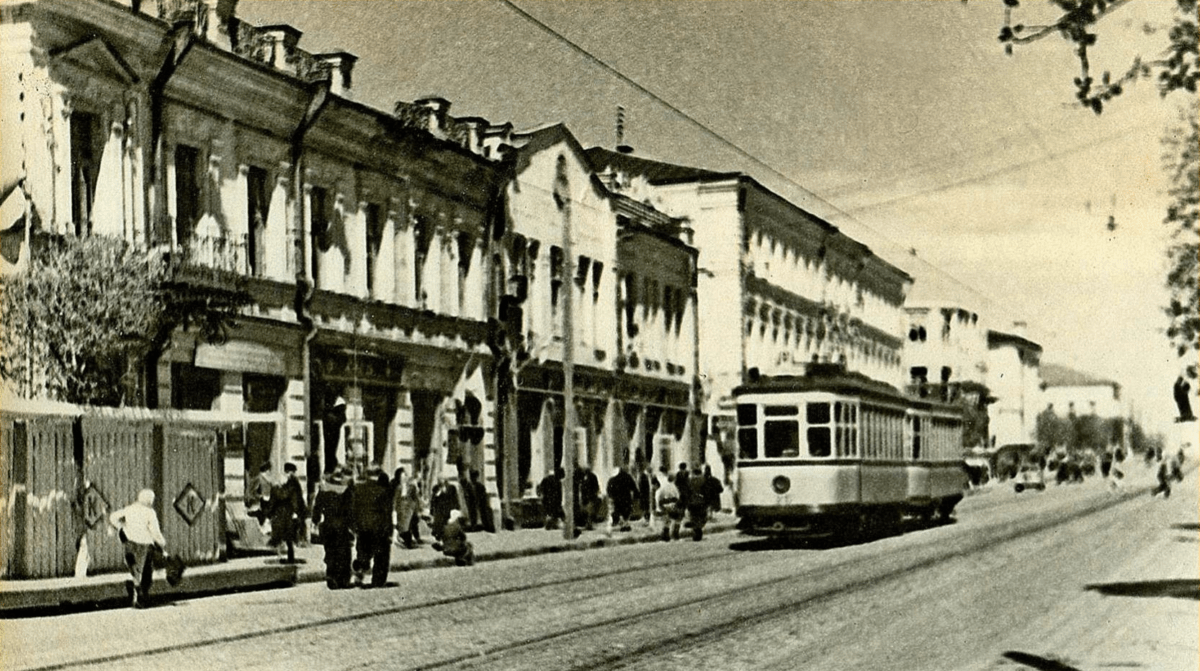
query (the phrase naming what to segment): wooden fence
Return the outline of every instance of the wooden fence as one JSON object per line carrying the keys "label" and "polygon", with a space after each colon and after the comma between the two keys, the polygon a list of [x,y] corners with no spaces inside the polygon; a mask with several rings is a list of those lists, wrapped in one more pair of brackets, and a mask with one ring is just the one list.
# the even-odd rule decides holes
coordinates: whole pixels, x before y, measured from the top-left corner
{"label": "wooden fence", "polygon": [[7,412],[0,417],[0,522],[0,578],[41,578],[73,575],[79,539],[86,537],[91,558],[90,573],[124,569],[123,549],[108,519],[111,512],[131,503],[142,487],[156,491],[156,509],[170,551],[194,565],[222,560],[225,545],[222,466],[216,432],[211,426],[165,419],[145,410],[121,415],[15,415]]}

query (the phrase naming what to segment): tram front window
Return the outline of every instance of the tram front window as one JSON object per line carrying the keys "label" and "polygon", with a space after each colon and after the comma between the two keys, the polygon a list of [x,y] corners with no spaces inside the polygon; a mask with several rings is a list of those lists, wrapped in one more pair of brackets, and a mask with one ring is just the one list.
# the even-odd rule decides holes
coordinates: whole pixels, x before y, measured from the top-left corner
{"label": "tram front window", "polygon": [[737,434],[740,458],[745,459],[753,459],[757,458],[758,448],[758,432],[756,427],[740,427]]}
{"label": "tram front window", "polygon": [[757,404],[738,404],[737,409],[737,420],[739,425],[737,436],[740,458],[747,459],[757,459],[758,453]]}
{"label": "tram front window", "polygon": [[764,445],[765,458],[791,457],[799,456],[799,430],[798,423],[794,420],[788,421],[768,421],[765,426]]}
{"label": "tram front window", "polygon": [[829,423],[831,419],[830,404],[826,403],[808,403],[806,411],[806,417],[808,425],[807,434],[808,452],[811,457],[828,457],[831,453],[831,439]]}

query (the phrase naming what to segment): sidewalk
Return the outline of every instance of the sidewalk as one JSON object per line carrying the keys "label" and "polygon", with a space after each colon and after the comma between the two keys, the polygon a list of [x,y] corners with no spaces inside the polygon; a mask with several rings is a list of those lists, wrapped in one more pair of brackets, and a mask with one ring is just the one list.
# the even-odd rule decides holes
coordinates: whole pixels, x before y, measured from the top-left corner
{"label": "sidewalk", "polygon": [[[319,544],[296,548],[297,564],[283,564],[278,557],[260,556],[239,558],[217,564],[189,567],[180,586],[173,588],[167,585],[162,571],[156,571],[152,595],[165,600],[236,590],[284,586],[312,582],[324,582],[324,550]],[[98,604],[124,606],[127,600],[125,584],[128,574],[122,572],[90,576],[84,579],[68,578],[0,581],[0,614],[61,608],[79,609]],[[564,540],[562,530],[525,529],[493,533],[472,532],[468,535],[475,548],[475,562],[487,562],[548,553],[590,550],[659,540],[658,528],[635,522],[630,532],[614,531],[609,537],[599,525],[595,531],[585,531],[575,540]],[[453,566],[453,561],[431,547],[432,538],[423,537],[421,546],[411,549],[392,545],[391,572]],[[723,512],[711,518],[705,529],[706,535],[735,529],[737,519],[732,514]]]}

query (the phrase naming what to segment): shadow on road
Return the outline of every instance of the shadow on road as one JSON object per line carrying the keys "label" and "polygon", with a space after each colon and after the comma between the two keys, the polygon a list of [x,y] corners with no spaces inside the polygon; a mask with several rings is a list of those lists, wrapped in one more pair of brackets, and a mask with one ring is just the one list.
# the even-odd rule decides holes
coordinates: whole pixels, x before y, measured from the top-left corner
{"label": "shadow on road", "polygon": [[821,550],[828,550],[864,544],[883,539],[954,524],[955,520],[951,518],[947,520],[922,521],[918,519],[907,519],[897,526],[874,530],[870,533],[855,533],[848,530],[843,533],[836,532],[816,533],[785,533],[769,536],[753,536],[743,533],[740,540],[730,544],[730,549],[736,551]]}
{"label": "shadow on road", "polygon": [[1082,671],[1078,668],[1064,663],[1060,661],[1023,652],[1015,651],[1007,651],[1001,654],[1005,658],[1027,667],[1041,671]]}
{"label": "shadow on road", "polygon": [[1169,597],[1195,600],[1200,601],[1200,580],[1192,579],[1172,579],[1170,580],[1155,580],[1135,582],[1122,582],[1095,584],[1086,585],[1085,589],[1098,592],[1107,596],[1154,597]]}
{"label": "shadow on road", "polygon": [[1200,523],[1179,523],[1171,525],[1171,529],[1186,531],[1200,531]]}

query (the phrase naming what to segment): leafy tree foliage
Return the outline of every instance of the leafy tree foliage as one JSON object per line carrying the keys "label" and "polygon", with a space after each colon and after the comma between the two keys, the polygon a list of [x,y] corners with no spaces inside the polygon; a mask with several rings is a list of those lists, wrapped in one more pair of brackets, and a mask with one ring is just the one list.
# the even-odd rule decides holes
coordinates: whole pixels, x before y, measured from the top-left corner
{"label": "leafy tree foliage", "polygon": [[48,399],[80,404],[114,406],[141,402],[142,376],[147,361],[154,362],[176,328],[196,327],[204,340],[221,341],[236,310],[247,301],[244,292],[208,289],[175,281],[173,270],[141,249],[118,239],[92,235],[86,238],[46,237],[38,241],[27,272],[0,280],[0,310],[5,314],[0,332],[0,377],[23,397]]}
{"label": "leafy tree foliage", "polygon": [[1122,94],[1126,86],[1141,79],[1154,79],[1162,96],[1181,91],[1189,95],[1183,126],[1170,133],[1167,141],[1170,149],[1165,162],[1172,178],[1171,203],[1164,221],[1172,230],[1176,240],[1169,252],[1171,267],[1165,280],[1172,295],[1166,311],[1169,318],[1168,334],[1180,357],[1192,356],[1186,372],[1193,379],[1197,377],[1196,356],[1200,349],[1200,304],[1197,300],[1197,256],[1200,231],[1197,225],[1200,161],[1198,156],[1197,115],[1200,111],[1195,98],[1200,71],[1200,31],[1197,14],[1197,0],[1174,0],[1174,19],[1169,27],[1145,26],[1146,32],[1164,34],[1166,45],[1155,59],[1135,58],[1124,73],[1103,72],[1097,80],[1092,70],[1089,56],[1099,43],[1101,21],[1132,1],[1128,0],[1048,0],[1058,11],[1058,19],[1045,25],[1027,25],[1019,19],[1026,9],[1020,0],[1004,0],[1004,24],[998,36],[1010,56],[1016,48],[1056,34],[1072,44],[1080,66],[1079,76],[1074,78],[1076,97],[1082,106],[1100,115],[1107,103]]}
{"label": "leafy tree foliage", "polygon": [[1191,363],[1187,370],[1190,378],[1197,378],[1197,354],[1200,349],[1200,299],[1197,292],[1198,270],[1198,256],[1200,252],[1200,159],[1200,104],[1193,97],[1184,115],[1183,126],[1179,132],[1168,137],[1168,165],[1172,182],[1170,193],[1172,201],[1164,222],[1172,228],[1173,242],[1169,252],[1170,268],[1167,281],[1172,293],[1170,303],[1166,310],[1170,321],[1167,332],[1181,358],[1190,355]]}

